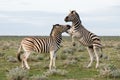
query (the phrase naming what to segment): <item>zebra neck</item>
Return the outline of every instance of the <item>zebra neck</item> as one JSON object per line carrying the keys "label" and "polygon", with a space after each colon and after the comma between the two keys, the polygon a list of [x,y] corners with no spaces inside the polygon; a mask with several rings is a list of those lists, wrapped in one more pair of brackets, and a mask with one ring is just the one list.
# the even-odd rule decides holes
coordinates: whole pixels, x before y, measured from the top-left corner
{"label": "zebra neck", "polygon": [[74,28],[74,30],[78,30],[81,26],[81,22],[78,20],[74,22],[73,21],[72,25]]}
{"label": "zebra neck", "polygon": [[59,45],[60,45],[60,44],[62,40],[62,35],[60,34],[58,34],[53,37],[53,38],[56,44]]}

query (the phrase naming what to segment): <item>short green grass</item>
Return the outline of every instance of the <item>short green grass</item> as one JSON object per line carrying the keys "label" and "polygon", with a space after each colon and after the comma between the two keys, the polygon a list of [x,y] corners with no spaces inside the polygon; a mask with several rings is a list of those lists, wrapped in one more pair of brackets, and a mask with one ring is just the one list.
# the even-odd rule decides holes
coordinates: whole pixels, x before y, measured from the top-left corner
{"label": "short green grass", "polygon": [[[99,71],[100,73],[100,69],[95,69],[95,61],[90,69],[86,68],[87,65],[89,61],[89,56],[87,50],[83,47],[82,46],[82,51],[77,49],[81,49],[81,46],[77,41],[78,45],[74,47],[72,47],[72,46],[70,37],[63,37],[63,40],[61,44],[61,48],[58,50],[57,54],[57,58],[56,63],[57,69],[62,70],[64,70],[68,72],[64,74],[66,75],[51,75],[47,76],[47,80],[120,80],[120,78],[119,78],[101,77]],[[16,58],[16,53],[18,49],[20,42],[24,37],[12,37],[8,36],[8,37],[1,36],[0,39],[0,75],[0,80],[7,80],[6,74],[7,75],[9,71],[10,70],[14,68],[19,67],[20,67],[21,63],[19,62],[12,62],[8,61],[8,56],[14,56],[12,57]],[[103,45],[104,45],[103,51],[106,57],[107,58],[103,58],[100,60],[100,64],[110,64],[115,65],[119,70],[120,68],[120,63],[119,65],[120,59],[120,37],[118,36],[106,36],[102,37],[101,37]],[[34,59],[29,59],[28,62],[31,68],[31,69],[27,71],[29,72],[28,76],[31,77],[35,75],[39,75],[41,76],[46,72],[48,71],[49,61],[49,54],[40,54],[34,53],[33,55],[32,53],[30,58],[32,58],[34,57]],[[39,56],[41,57],[36,57],[35,56]],[[69,51],[73,50],[72,51],[72,52]],[[66,50],[68,51],[65,51]]]}

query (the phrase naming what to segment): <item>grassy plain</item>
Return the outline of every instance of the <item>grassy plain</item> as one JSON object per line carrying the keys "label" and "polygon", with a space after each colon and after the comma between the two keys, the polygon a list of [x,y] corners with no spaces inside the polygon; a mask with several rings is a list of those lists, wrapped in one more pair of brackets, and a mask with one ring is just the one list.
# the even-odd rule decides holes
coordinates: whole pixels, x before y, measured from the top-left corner
{"label": "grassy plain", "polygon": [[[49,54],[46,53],[40,54],[35,53],[31,54],[28,60],[28,62],[31,68],[30,70],[27,70],[29,79],[22,79],[25,80],[30,80],[33,78],[34,78],[33,80],[120,80],[120,72],[116,72],[112,74],[109,71],[111,67],[106,67],[107,65],[118,70],[120,70],[120,36],[103,36],[102,35],[101,40],[104,47],[103,48],[104,55],[103,53],[103,58],[101,58],[100,63],[100,68],[96,69],[95,68],[95,61],[91,68],[86,68],[87,65],[89,61],[89,56],[87,51],[85,47],[81,46],[77,41],[76,43],[78,43],[75,47],[72,46],[71,39],[70,37],[63,37],[63,40],[61,44],[61,48],[58,50],[57,54],[57,58],[56,62],[57,70],[58,70],[62,71],[57,73],[59,74],[50,74],[46,76],[44,76],[48,78],[39,79],[35,79],[36,76],[39,75],[39,77],[47,74],[49,63]],[[20,66],[21,63],[16,61],[16,53],[19,47],[20,43],[20,41],[25,37],[13,36],[15,37],[5,36],[6,37],[2,36],[0,38],[0,80],[7,80],[11,79],[6,75],[9,74],[10,70]],[[117,78],[116,76],[111,77],[111,75],[115,75],[118,74]],[[108,73],[106,70],[106,73],[104,70],[104,69],[108,69]],[[105,74],[103,74],[104,72],[105,72]],[[21,79],[16,79],[19,80]],[[62,76],[61,74],[62,72]],[[101,71],[102,70],[104,71]]]}

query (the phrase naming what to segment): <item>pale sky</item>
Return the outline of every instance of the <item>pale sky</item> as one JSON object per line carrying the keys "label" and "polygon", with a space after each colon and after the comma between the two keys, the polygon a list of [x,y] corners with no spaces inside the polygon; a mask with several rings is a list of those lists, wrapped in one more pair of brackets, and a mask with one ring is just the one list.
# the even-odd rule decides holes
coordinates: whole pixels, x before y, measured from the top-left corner
{"label": "pale sky", "polygon": [[70,24],[71,26],[71,23],[68,23],[64,22],[65,15],[66,16],[67,16],[70,10],[76,10],[79,14],[82,21],[82,23],[85,27],[86,28],[92,32],[98,35],[111,35],[120,36],[120,0],[0,0],[0,35],[49,35],[50,31],[51,31],[52,25],[57,24]]}

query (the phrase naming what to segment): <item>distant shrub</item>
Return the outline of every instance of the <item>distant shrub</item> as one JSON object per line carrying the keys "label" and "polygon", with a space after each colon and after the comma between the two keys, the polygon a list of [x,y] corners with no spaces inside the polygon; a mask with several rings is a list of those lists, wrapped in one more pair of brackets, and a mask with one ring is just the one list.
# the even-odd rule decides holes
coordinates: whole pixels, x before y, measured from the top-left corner
{"label": "distant shrub", "polygon": [[116,78],[120,78],[120,69],[118,69],[114,66],[116,65],[110,64],[106,65],[102,65],[100,69],[100,76],[105,77]]}
{"label": "distant shrub", "polygon": [[63,79],[66,80],[79,80],[77,79]]}
{"label": "distant shrub", "polygon": [[6,45],[5,44],[2,48],[2,50],[9,50],[10,47]]}
{"label": "distant shrub", "polygon": [[48,78],[46,76],[42,75],[43,76],[39,75],[35,75],[31,77],[30,76],[30,80],[48,80]]}
{"label": "distant shrub", "polygon": [[[79,80],[95,80],[97,79],[91,78],[82,78]],[[75,80],[77,79],[72,79]]]}
{"label": "distant shrub", "polygon": [[40,60],[43,60],[45,58],[41,55],[36,54],[38,55],[35,54],[31,54],[29,58],[27,59],[30,61],[35,61],[36,62]]}
{"label": "distant shrub", "polygon": [[113,43],[114,45],[113,41],[106,41],[108,42],[104,42],[103,47],[107,48],[105,47],[110,48],[114,47]]}
{"label": "distant shrub", "polygon": [[63,68],[68,68],[70,66],[76,66],[77,62],[77,60],[73,60],[75,59],[71,60],[68,60],[64,61],[63,66],[65,67]]}
{"label": "distant shrub", "polygon": [[46,76],[57,75],[64,76],[68,73],[67,72],[66,70],[55,69],[51,69],[53,70],[48,70],[46,73],[45,71],[43,75]]}
{"label": "distant shrub", "polygon": [[120,50],[120,43],[118,44],[114,47],[116,50]]}
{"label": "distant shrub", "polygon": [[44,64],[43,67],[45,69],[49,69],[49,64]]}
{"label": "distant shrub", "polygon": [[78,56],[77,55],[74,59],[78,61],[82,61],[80,60],[84,59],[86,58],[82,55]]}
{"label": "distant shrub", "polygon": [[0,57],[2,57],[6,54],[4,52],[0,52]]}
{"label": "distant shrub", "polygon": [[67,72],[66,70],[62,70],[58,69],[57,70],[55,69],[51,69],[53,70],[49,70],[45,72],[41,75],[35,75],[31,77],[30,76],[30,80],[48,80],[48,77],[54,75],[56,75],[65,76]]}
{"label": "distant shrub", "polygon": [[10,62],[17,62],[17,58],[16,58],[12,56],[7,56],[7,61]]}
{"label": "distant shrub", "polygon": [[66,54],[61,54],[60,57],[60,59],[65,60],[66,60],[68,55]]}
{"label": "distant shrub", "polygon": [[69,54],[73,54],[75,50],[71,48],[64,48],[62,52],[60,53],[65,54],[63,53]]}
{"label": "distant shrub", "polygon": [[67,56],[67,60],[69,60],[70,61],[75,59],[77,57],[75,56],[71,55],[73,56],[69,55]]}
{"label": "distant shrub", "polygon": [[18,67],[16,68],[14,68],[10,70],[9,71],[7,74],[7,79],[10,80],[28,80],[28,71]]}
{"label": "distant shrub", "polygon": [[82,55],[74,56],[76,55],[68,55],[67,58],[67,60],[71,61],[72,60],[81,61],[79,60],[84,59],[86,58]]}
{"label": "distant shrub", "polygon": [[103,53],[98,56],[101,58],[107,60],[109,60],[109,56],[107,54]]}
{"label": "distant shrub", "polygon": [[76,52],[77,48],[75,47],[67,47],[62,50],[60,52],[59,58],[63,60],[69,59],[67,58],[70,56],[71,56]]}
{"label": "distant shrub", "polygon": [[34,67],[31,69],[37,69],[41,70],[43,68],[40,68],[44,66],[43,65],[41,61],[39,62],[33,62],[31,66],[32,67]]}
{"label": "distant shrub", "polygon": [[78,46],[77,49],[78,52],[84,52],[86,50],[84,46]]}

